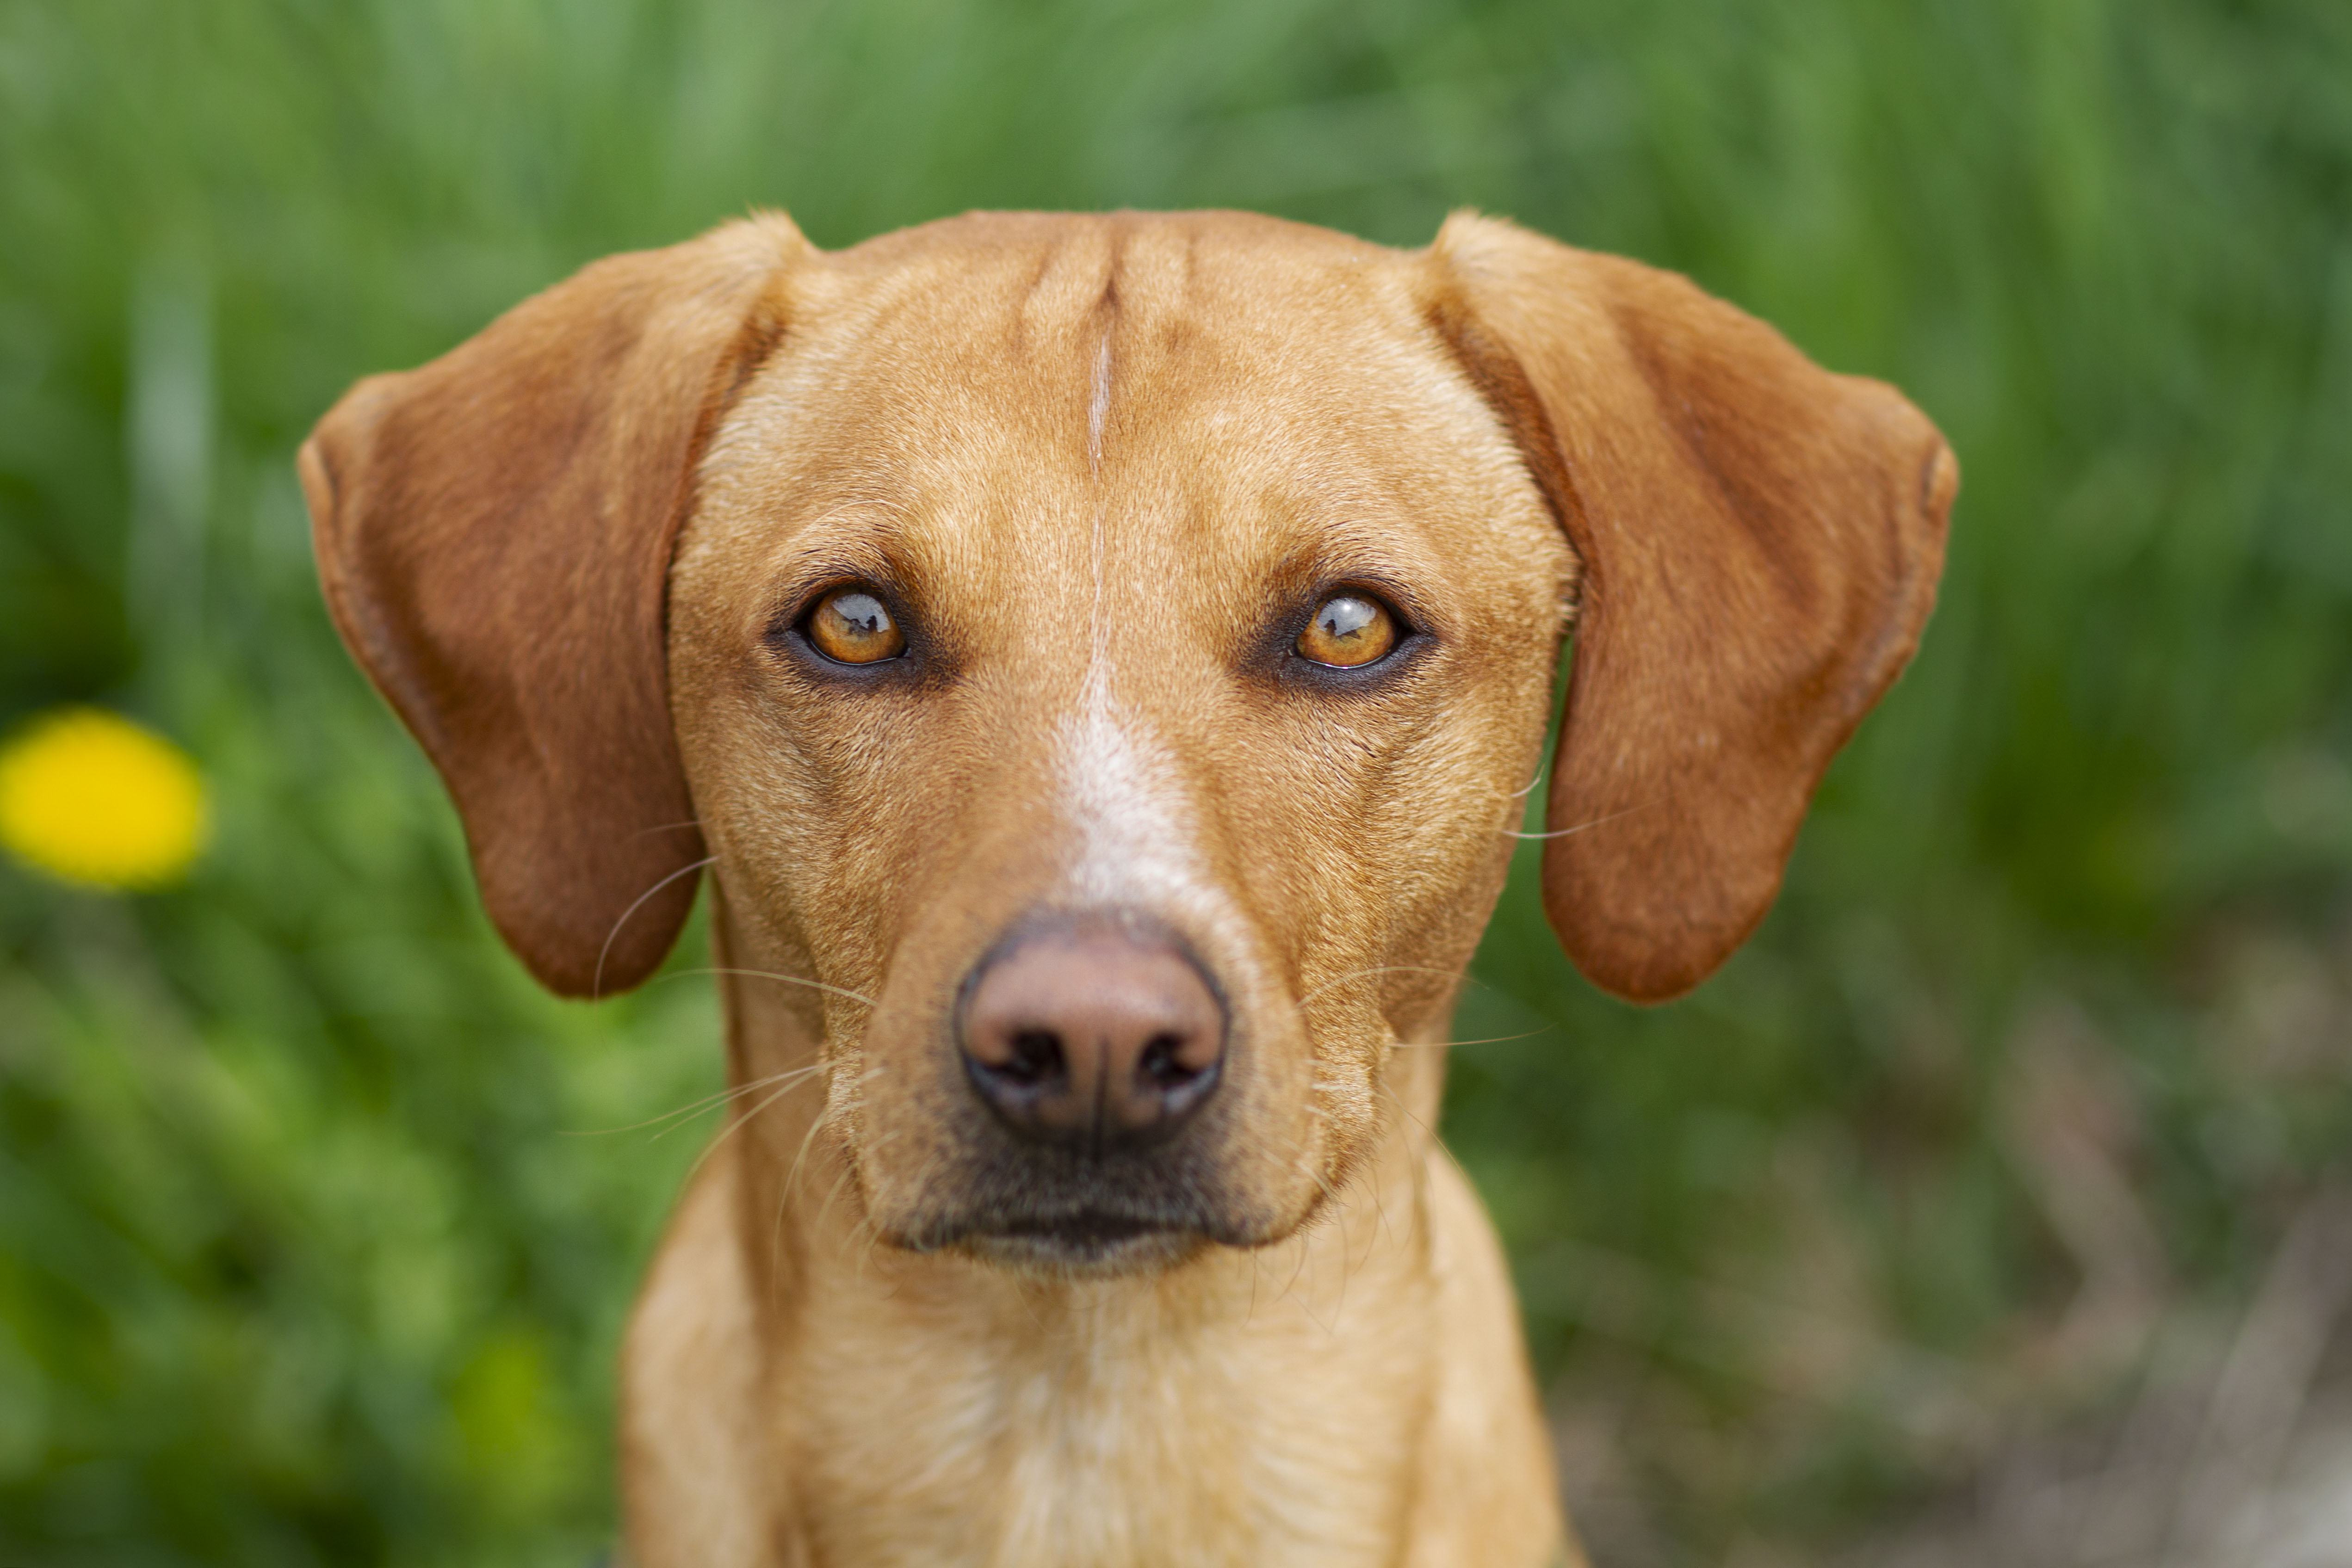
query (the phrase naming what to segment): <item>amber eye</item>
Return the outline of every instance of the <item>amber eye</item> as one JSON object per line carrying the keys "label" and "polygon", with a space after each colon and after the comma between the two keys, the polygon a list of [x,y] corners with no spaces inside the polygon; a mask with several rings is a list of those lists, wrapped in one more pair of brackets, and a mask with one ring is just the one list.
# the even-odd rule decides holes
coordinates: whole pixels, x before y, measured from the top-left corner
{"label": "amber eye", "polygon": [[1398,639],[1397,622],[1390,612],[1373,600],[1351,594],[1338,594],[1323,601],[1295,645],[1299,655],[1316,664],[1347,669],[1371,664],[1389,653]]}
{"label": "amber eye", "polygon": [[867,664],[893,658],[905,652],[906,638],[883,603],[872,594],[858,588],[842,588],[826,594],[810,615],[804,630],[810,641],[827,657],[842,664]]}

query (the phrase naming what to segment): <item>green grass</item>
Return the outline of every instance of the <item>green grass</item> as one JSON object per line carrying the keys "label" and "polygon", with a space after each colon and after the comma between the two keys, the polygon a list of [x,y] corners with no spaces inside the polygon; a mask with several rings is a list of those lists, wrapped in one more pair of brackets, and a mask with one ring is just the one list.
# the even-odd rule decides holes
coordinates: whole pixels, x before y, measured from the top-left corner
{"label": "green grass", "polygon": [[[1460,203],[1693,274],[1835,367],[1894,379],[1944,425],[1967,470],[1942,603],[1917,664],[1831,776],[1772,919],[1725,973],[1683,1004],[1643,1013],[1597,997],[1550,946],[1521,866],[1463,1010],[1459,1052],[1446,1128],[1512,1243],[1537,1355],[1568,1426],[1606,1564],[1715,1563],[1743,1542],[1807,1555],[1969,1469],[2000,1432],[2116,1398],[2144,1358],[2130,1327],[2065,1339],[2070,1307],[2227,1312],[2304,1188],[2346,1157],[2352,1081],[2352,12],[2336,1],[1498,0],[1457,5],[1275,0],[782,5],[748,0],[220,0],[205,5],[0,2],[0,723],[73,698],[122,706],[191,746],[218,793],[218,842],[184,890],[122,903],[0,871],[0,1564],[578,1563],[607,1532],[609,1369],[617,1322],[699,1131],[593,1134],[691,1101],[719,1072],[708,983],[679,977],[593,1010],[541,998],[489,935],[436,782],[339,651],[315,598],[290,452],[352,377],[425,359],[582,261],[772,204],[827,246],[972,206],[1247,205],[1415,245]],[[2125,1207],[2070,1220],[2071,1148],[2116,1177]]]}

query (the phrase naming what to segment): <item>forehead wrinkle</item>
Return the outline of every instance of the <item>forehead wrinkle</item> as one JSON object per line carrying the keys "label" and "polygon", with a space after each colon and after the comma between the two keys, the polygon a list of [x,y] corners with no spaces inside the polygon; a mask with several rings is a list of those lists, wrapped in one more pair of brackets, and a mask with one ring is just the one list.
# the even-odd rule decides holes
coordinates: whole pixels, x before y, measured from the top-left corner
{"label": "forehead wrinkle", "polygon": [[1008,570],[1023,559],[1042,567],[1083,506],[1083,392],[1063,397],[1060,413],[1038,409],[1019,382],[1034,374],[1034,361],[1008,367],[1000,360],[962,356],[928,364],[918,384],[897,384],[889,343],[869,355],[839,349],[767,381],[728,423],[705,463],[706,499],[797,529],[821,519],[854,529],[888,520],[901,536],[969,539],[975,559],[957,564]]}
{"label": "forehead wrinkle", "polygon": [[1070,225],[1057,241],[1042,246],[1037,256],[1024,264],[1029,284],[1022,294],[1016,314],[1025,331],[1047,337],[1067,338],[1094,315],[1106,295],[1114,292],[1121,241],[1111,225],[1097,220]]}
{"label": "forehead wrinkle", "polygon": [[824,311],[799,323],[741,402],[790,403],[770,427],[798,426],[811,446],[831,454],[878,452],[895,455],[1024,443],[1079,456],[1087,400],[1087,372],[1097,335],[1089,330],[1112,259],[1102,235],[1083,226],[1066,232],[1057,226],[1045,242],[994,246],[961,256],[918,256],[836,282]]}
{"label": "forehead wrinkle", "polygon": [[[1104,221],[1056,225],[1048,235],[947,264],[933,257],[868,277],[832,319],[779,357],[804,361],[792,395],[806,447],[830,455],[865,454],[856,489],[902,491],[913,501],[986,495],[988,511],[1019,519],[997,542],[1044,566],[1032,546],[1088,551],[1102,528],[1106,574],[1166,595],[1157,576],[1220,535],[1263,527],[1269,490],[1309,494],[1332,514],[1381,515],[1410,538],[1423,511],[1492,512],[1498,480],[1524,488],[1501,436],[1486,442],[1473,392],[1455,384],[1386,297],[1347,267],[1269,265],[1249,246],[1206,243],[1188,226]],[[1076,485],[1055,497],[1045,470],[1057,468]],[[968,506],[936,521],[963,529]],[[1169,506],[1177,489],[1195,490],[1192,506]],[[1319,526],[1282,516],[1286,532]],[[1090,471],[1103,486],[1083,497]]]}

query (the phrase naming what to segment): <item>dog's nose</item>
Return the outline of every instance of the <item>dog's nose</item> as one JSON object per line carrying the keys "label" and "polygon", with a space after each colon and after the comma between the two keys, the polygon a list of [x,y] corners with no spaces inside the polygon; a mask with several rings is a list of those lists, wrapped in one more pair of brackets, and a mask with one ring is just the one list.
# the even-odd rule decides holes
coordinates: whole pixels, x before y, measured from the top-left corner
{"label": "dog's nose", "polygon": [[1225,1030],[1224,1009],[1196,965],[1173,944],[1118,925],[1041,930],[999,951],[983,963],[965,994],[961,1042],[971,1080],[1008,1126],[1026,1138],[1103,1154],[1148,1145],[1171,1134],[1210,1096],[1219,1080]]}

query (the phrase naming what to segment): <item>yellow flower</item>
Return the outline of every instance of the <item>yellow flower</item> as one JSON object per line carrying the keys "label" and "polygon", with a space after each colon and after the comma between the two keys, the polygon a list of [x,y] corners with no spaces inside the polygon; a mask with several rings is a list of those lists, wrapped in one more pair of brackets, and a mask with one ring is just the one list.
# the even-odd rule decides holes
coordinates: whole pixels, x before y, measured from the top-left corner
{"label": "yellow flower", "polygon": [[36,720],[0,749],[0,845],[28,864],[70,882],[110,888],[153,888],[176,881],[202,848],[207,825],[203,781],[189,757],[170,742],[113,714],[92,707],[58,709]]}

